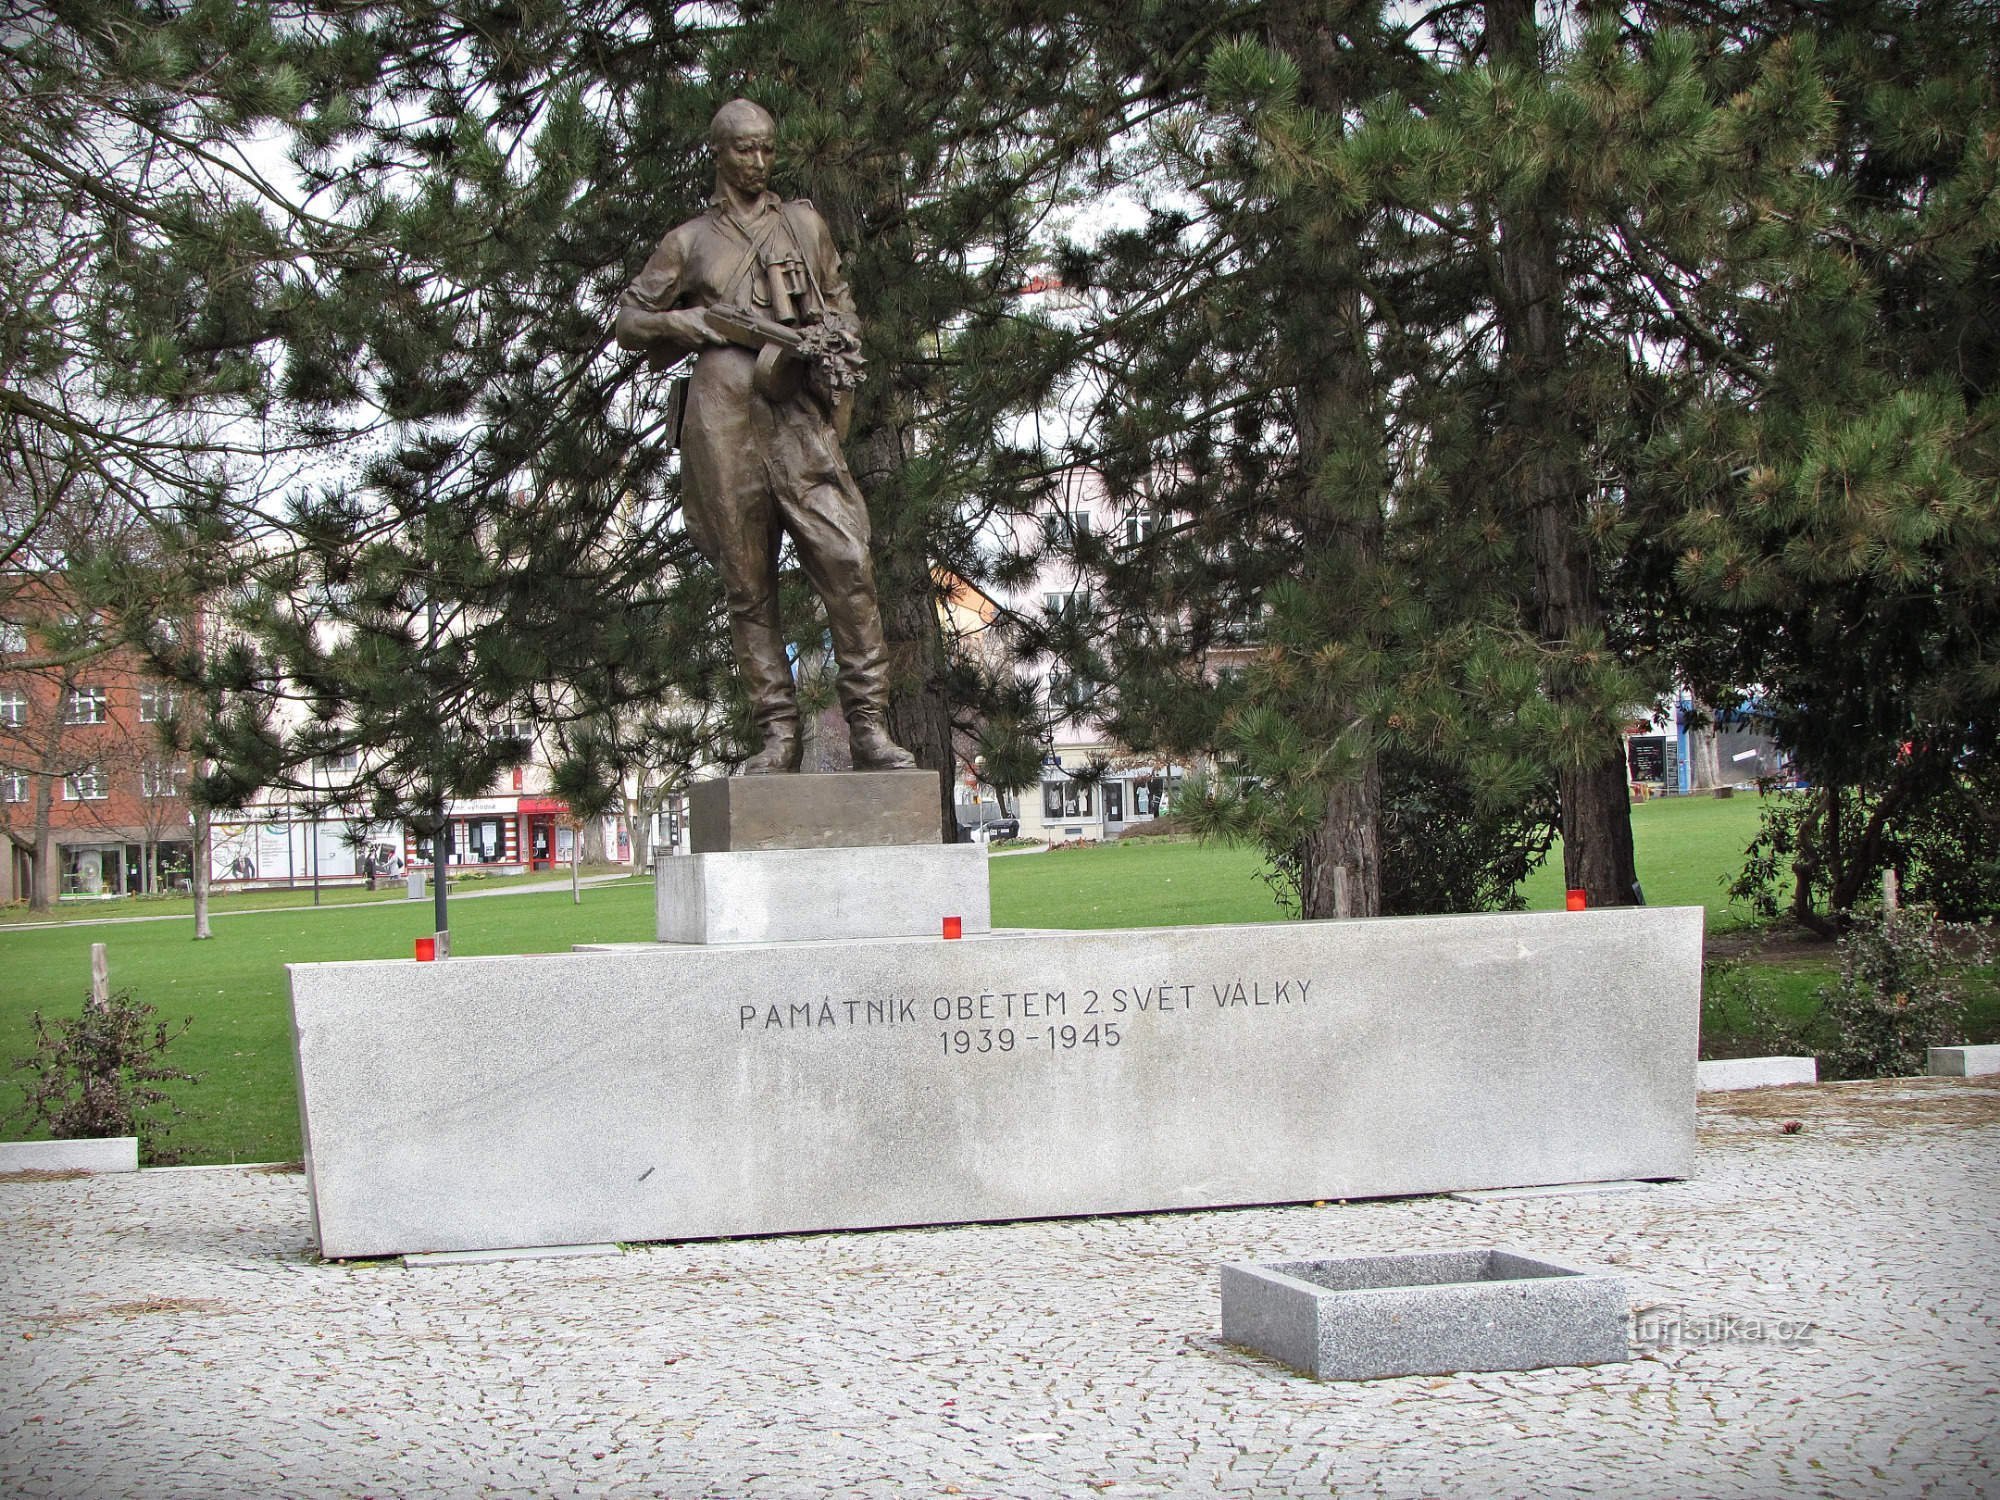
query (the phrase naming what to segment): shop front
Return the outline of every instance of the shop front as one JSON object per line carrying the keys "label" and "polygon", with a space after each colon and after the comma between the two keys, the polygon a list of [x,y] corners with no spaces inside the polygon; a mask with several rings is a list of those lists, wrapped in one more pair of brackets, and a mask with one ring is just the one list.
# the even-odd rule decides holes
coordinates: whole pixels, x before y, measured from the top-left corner
{"label": "shop front", "polygon": [[63,899],[83,901],[149,893],[185,891],[190,885],[192,843],[187,839],[159,839],[124,830],[109,830],[94,839],[59,838],[56,845],[60,874],[60,894]]}
{"label": "shop front", "polygon": [[568,813],[567,803],[558,798],[522,797],[519,806],[520,834],[525,841],[529,870],[552,870],[568,859],[570,830],[564,826]]}
{"label": "shop front", "polygon": [[1179,766],[1105,768],[1087,753],[1053,751],[1044,758],[1038,799],[1023,799],[1022,835],[1052,842],[1115,838],[1127,828],[1165,815],[1183,774]]}
{"label": "shop front", "polygon": [[[523,867],[520,807],[526,800],[509,794],[492,797],[461,799],[447,804],[446,860],[452,868],[511,874]],[[409,868],[429,869],[435,861],[432,841],[411,831],[406,834],[406,857]]]}

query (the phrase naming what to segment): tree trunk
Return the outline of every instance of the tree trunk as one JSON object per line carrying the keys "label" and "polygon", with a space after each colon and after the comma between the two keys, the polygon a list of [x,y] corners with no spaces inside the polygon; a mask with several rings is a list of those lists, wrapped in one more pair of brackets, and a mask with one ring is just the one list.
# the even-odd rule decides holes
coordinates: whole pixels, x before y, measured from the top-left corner
{"label": "tree trunk", "polygon": [[54,774],[46,773],[37,777],[33,819],[33,865],[29,887],[29,907],[31,911],[48,912],[54,907],[59,890],[60,873],[55,855],[52,821]]}
{"label": "tree trunk", "polygon": [[630,830],[634,873],[644,872],[650,862],[653,814],[648,811],[647,787],[641,777],[633,795],[624,799],[627,822]]}
{"label": "tree trunk", "polygon": [[1689,731],[1690,790],[1708,790],[1720,784],[1719,740],[1715,723],[1715,712],[1709,704],[1695,701],[1691,706],[1705,717],[1706,726]]}
{"label": "tree trunk", "polygon": [[[1291,352],[1301,372],[1294,391],[1300,459],[1299,528],[1306,545],[1304,564],[1308,574],[1322,571],[1348,590],[1379,563],[1383,541],[1386,476],[1374,368],[1366,340],[1367,309],[1358,287],[1358,242],[1365,228],[1358,220],[1330,238],[1348,246],[1335,267],[1300,279],[1299,296],[1318,300],[1316,324],[1325,330],[1323,343]],[[1358,703],[1335,704],[1331,720],[1368,741],[1354,765],[1327,791],[1322,816],[1299,847],[1301,918],[1374,917],[1381,911],[1381,776],[1371,734]],[[1300,66],[1300,101],[1333,120],[1340,117],[1346,102],[1341,42],[1324,8],[1301,0],[1282,0],[1271,9],[1270,39]],[[1364,481],[1337,495],[1323,492],[1322,473],[1337,452],[1345,470],[1379,474],[1382,482],[1369,492]],[[1353,621],[1352,630],[1370,634],[1349,606],[1351,599],[1332,612]],[[1364,448],[1378,461],[1360,466],[1347,460]]]}
{"label": "tree trunk", "polygon": [[[1534,563],[1536,624],[1542,641],[1556,653],[1565,653],[1584,635],[1601,635],[1605,615],[1584,529],[1588,492],[1587,476],[1574,455],[1573,417],[1561,390],[1566,356],[1554,205],[1537,202],[1500,211],[1499,310],[1509,382],[1507,424],[1514,443],[1518,509],[1524,521]],[[1630,803],[1622,741],[1616,734],[1582,765],[1560,762],[1558,772],[1566,881],[1571,889],[1583,889],[1591,906],[1631,905],[1639,899],[1630,828]],[[1492,61],[1532,73],[1540,68],[1534,0],[1487,0],[1487,41]],[[1560,662],[1552,670],[1547,690],[1557,702],[1577,694]]]}
{"label": "tree trunk", "polygon": [[1558,782],[1566,887],[1585,890],[1590,906],[1638,904],[1639,898],[1629,813],[1630,793],[1623,758],[1583,770],[1562,773]]}
{"label": "tree trunk", "polygon": [[[874,537],[873,555],[876,583],[890,665],[890,694],[886,721],[892,738],[916,757],[919,766],[937,775],[941,843],[957,842],[953,779],[955,759],[951,734],[951,706],[946,690],[946,651],[929,559],[916,527],[892,533],[885,529]],[[860,459],[855,476],[865,496],[874,497],[900,469],[905,459],[903,437],[896,427],[886,422],[860,437],[853,449]]]}
{"label": "tree trunk", "polygon": [[1380,915],[1381,853],[1379,821],[1381,789],[1378,762],[1371,756],[1358,780],[1335,787],[1328,797],[1325,816],[1305,841],[1300,866],[1301,917],[1364,917]]}
{"label": "tree trunk", "polygon": [[211,814],[205,807],[193,810],[193,829],[191,877],[196,941],[211,938],[209,908],[211,856]]}

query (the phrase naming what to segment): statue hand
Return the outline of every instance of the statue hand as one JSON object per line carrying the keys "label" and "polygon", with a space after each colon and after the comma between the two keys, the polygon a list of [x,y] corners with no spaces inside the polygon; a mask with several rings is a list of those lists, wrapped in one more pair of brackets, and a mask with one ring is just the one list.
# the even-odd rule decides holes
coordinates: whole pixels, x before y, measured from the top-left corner
{"label": "statue hand", "polygon": [[711,328],[702,309],[680,309],[656,315],[659,320],[659,335],[689,349],[727,346],[732,341]]}

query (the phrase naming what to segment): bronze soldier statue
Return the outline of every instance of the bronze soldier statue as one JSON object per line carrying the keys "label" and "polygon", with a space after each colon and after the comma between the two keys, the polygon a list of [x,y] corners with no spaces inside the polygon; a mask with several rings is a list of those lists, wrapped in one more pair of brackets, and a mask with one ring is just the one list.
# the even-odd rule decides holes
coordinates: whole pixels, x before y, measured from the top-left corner
{"label": "bronze soldier statue", "polygon": [[859,322],[827,227],[809,201],[785,201],[766,189],[775,146],[775,122],[760,105],[738,98],[719,109],[709,129],[718,172],[708,210],[666,234],[621,298],[615,330],[621,348],[649,351],[657,368],[694,354],[680,432],[684,512],[690,535],[722,577],[737,667],[748,690],[762,746],[743,768],[749,774],[798,771],[801,757],[800,712],[780,626],[778,563],[781,534],[788,534],[828,617],[838,667],[837,686],[856,770],[911,769],[915,757],[892,741],[886,728],[887,654],[871,566],[867,509],[842,456],[839,439],[860,374]]}

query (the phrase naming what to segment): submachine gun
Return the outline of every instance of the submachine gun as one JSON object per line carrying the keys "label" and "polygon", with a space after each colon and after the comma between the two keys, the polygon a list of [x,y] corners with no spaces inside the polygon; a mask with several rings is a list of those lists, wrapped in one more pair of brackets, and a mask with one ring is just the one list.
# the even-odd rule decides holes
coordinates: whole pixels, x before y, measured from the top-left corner
{"label": "submachine gun", "polygon": [[737,345],[759,351],[752,383],[759,394],[774,402],[787,400],[803,388],[831,420],[840,398],[857,387],[865,376],[858,337],[823,320],[792,327],[736,304],[721,304],[704,310],[709,328]]}

